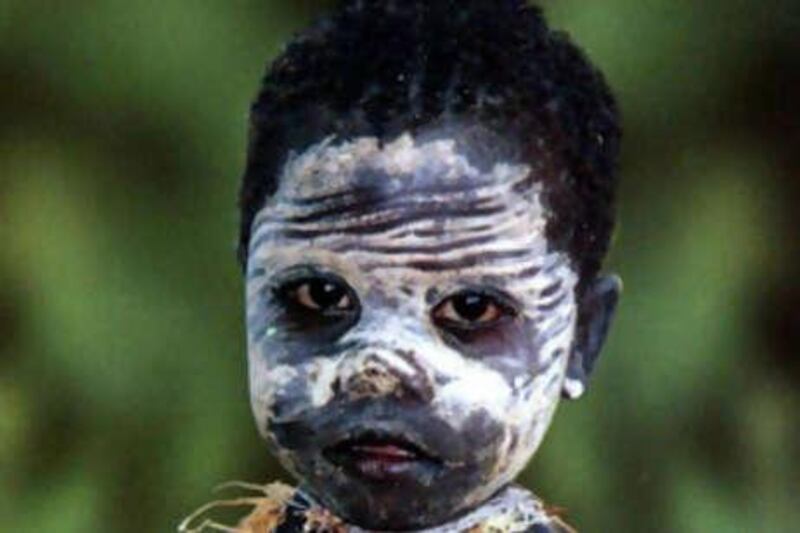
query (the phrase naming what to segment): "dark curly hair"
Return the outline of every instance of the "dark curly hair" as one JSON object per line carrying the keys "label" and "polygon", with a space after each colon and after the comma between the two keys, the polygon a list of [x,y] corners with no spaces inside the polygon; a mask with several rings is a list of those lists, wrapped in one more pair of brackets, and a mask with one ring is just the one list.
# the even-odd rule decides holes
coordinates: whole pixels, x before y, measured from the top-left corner
{"label": "dark curly hair", "polygon": [[422,126],[450,118],[472,117],[503,135],[513,135],[524,153],[537,154],[533,143],[545,138],[550,157],[560,165],[544,197],[552,213],[547,235],[554,247],[568,251],[584,282],[596,275],[607,251],[615,220],[614,205],[620,134],[617,106],[603,77],[565,34],[549,30],[540,9],[521,0],[348,0],[332,14],[295,38],[270,67],[252,109],[250,146],[241,193],[240,261],[246,262],[252,218],[275,191],[280,170],[291,151],[300,151],[332,135],[342,138],[369,135],[388,140],[405,131],[413,132]]}

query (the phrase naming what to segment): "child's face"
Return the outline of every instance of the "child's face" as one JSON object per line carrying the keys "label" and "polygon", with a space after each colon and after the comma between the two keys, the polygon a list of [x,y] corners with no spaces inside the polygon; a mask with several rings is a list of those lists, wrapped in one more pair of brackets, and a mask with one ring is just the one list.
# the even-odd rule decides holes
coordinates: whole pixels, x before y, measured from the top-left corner
{"label": "child's face", "polygon": [[372,138],[316,146],[287,163],[278,190],[254,220],[247,271],[247,317],[251,399],[258,426],[284,465],[305,483],[306,491],[343,517],[367,528],[411,528],[440,523],[490,496],[519,473],[542,440],[562,391],[576,328],[576,273],[567,256],[550,248],[544,234],[548,214],[541,201],[541,166],[467,160],[464,145],[442,137],[422,142],[406,136],[380,147]]}

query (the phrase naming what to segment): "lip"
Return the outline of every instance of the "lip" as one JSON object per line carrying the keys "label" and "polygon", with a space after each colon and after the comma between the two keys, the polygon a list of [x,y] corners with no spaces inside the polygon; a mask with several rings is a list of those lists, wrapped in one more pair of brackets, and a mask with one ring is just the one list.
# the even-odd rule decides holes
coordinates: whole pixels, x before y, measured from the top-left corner
{"label": "lip", "polygon": [[380,482],[424,481],[436,476],[444,466],[444,461],[425,449],[418,443],[401,434],[364,431],[340,440],[323,450],[323,456],[334,465],[341,468],[348,474],[368,481]]}

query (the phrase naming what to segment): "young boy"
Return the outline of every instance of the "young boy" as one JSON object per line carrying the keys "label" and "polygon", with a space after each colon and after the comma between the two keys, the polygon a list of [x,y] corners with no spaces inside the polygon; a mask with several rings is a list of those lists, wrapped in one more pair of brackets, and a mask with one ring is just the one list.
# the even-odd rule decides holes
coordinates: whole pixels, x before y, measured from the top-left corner
{"label": "young boy", "polygon": [[[521,0],[352,0],[292,42],[270,68],[252,112],[251,140],[242,193],[241,257],[245,270],[251,400],[258,428],[280,461],[302,485],[273,525],[244,531],[338,529],[469,531],[558,531],[567,528],[530,493],[510,484],[539,446],[561,396],[580,397],[604,338],[620,290],[618,278],[598,275],[612,233],[615,180],[620,133],[615,103],[602,77],[564,35],[549,31],[538,9]],[[326,527],[311,517],[327,516]]]}

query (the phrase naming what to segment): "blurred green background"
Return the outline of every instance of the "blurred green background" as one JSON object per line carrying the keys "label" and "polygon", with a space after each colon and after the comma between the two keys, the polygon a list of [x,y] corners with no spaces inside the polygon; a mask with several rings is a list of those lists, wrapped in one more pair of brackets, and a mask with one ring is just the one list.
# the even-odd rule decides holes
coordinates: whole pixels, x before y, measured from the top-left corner
{"label": "blurred green background", "polygon": [[[322,1],[121,1],[0,0],[0,507],[0,530],[19,532],[165,532],[210,496],[211,487],[230,479],[265,481],[280,475],[257,436],[248,408],[240,278],[234,255],[237,226],[236,194],[244,157],[247,110],[265,66],[288,37],[326,7]],[[522,480],[548,501],[568,508],[570,520],[584,531],[797,531],[800,523],[800,29],[798,0],[606,0],[602,2],[555,0],[544,3],[553,25],[568,30],[606,72],[620,98],[626,125],[620,226],[610,264],[626,280],[626,292],[610,342],[586,399],[562,406],[551,433]]]}

